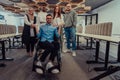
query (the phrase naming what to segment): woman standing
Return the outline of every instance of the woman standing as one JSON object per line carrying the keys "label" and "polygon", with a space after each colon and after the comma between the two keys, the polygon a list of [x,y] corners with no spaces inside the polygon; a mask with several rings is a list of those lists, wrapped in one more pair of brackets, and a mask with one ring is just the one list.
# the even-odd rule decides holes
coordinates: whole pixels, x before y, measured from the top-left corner
{"label": "woman standing", "polygon": [[34,12],[33,8],[29,8],[28,12],[27,13],[24,17],[24,27],[22,37],[22,41],[24,45],[25,43],[26,49],[26,50],[29,56],[33,56],[34,48],[36,40],[36,26],[37,28],[36,23],[36,17],[34,16]]}
{"label": "woman standing", "polygon": [[55,6],[53,14],[53,26],[56,26],[58,30],[58,34],[59,33],[61,37],[60,41],[61,39],[60,43],[61,41],[61,52],[62,50],[62,44],[63,40],[62,42],[63,36],[63,32],[62,28],[64,24],[63,15],[61,14],[61,10],[60,6],[56,5],[58,6]]}

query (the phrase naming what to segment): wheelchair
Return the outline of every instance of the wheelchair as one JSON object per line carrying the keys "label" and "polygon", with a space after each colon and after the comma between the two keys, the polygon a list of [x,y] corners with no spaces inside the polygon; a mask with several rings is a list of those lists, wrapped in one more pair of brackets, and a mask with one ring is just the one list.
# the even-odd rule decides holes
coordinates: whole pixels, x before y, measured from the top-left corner
{"label": "wheelchair", "polygon": [[33,61],[33,64],[32,71],[39,73],[37,71],[37,69],[42,69],[43,70],[43,74],[48,73],[52,73],[50,72],[54,69],[58,69],[60,73],[61,69],[61,47],[60,40],[56,39],[54,39],[54,43],[55,42],[59,43],[59,47],[60,46],[57,54],[55,58],[55,59],[54,63],[55,62],[54,66],[47,70],[45,69],[46,67],[45,66],[47,65],[45,65],[42,67],[36,64],[40,61],[40,58],[43,53],[45,49],[42,49],[39,45],[39,41],[41,40],[38,40],[35,48],[36,49],[35,54]]}

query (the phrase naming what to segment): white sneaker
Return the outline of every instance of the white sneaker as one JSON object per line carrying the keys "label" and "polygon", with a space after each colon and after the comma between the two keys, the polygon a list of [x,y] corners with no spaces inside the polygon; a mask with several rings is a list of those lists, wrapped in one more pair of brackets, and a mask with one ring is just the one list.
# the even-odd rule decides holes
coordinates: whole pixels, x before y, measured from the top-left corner
{"label": "white sneaker", "polygon": [[70,53],[72,51],[69,49],[67,49],[62,52],[66,53]]}
{"label": "white sneaker", "polygon": [[76,56],[76,52],[74,51],[72,51],[72,56]]}
{"label": "white sneaker", "polygon": [[[40,68],[36,68],[36,72],[40,74],[43,74],[43,70]],[[37,66],[42,67],[42,65],[40,61],[39,60],[36,64]]]}
{"label": "white sneaker", "polygon": [[[47,70],[53,67],[54,66],[52,62],[48,62],[47,66],[46,67]],[[54,75],[55,74],[59,73],[59,70],[58,69],[54,69],[51,71]]]}

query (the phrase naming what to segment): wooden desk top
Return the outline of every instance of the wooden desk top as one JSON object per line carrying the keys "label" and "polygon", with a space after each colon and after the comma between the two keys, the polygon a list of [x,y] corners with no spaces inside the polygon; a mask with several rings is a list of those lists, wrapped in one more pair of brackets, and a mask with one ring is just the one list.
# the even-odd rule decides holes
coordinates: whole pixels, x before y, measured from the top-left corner
{"label": "wooden desk top", "polygon": [[22,33],[18,33],[20,34],[6,34],[0,35],[0,39],[11,37],[17,36],[18,35],[22,35]]}
{"label": "wooden desk top", "polygon": [[97,39],[102,40],[113,42],[117,42],[116,43],[120,42],[120,38],[119,37],[107,36],[100,35],[88,34],[76,33],[76,35],[84,36],[85,37],[89,37]]}

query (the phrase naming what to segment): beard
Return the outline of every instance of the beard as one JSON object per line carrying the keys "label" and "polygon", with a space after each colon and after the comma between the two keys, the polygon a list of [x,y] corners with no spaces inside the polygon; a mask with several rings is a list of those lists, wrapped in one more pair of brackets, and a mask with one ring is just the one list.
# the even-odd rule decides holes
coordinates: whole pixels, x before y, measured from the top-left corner
{"label": "beard", "polygon": [[67,12],[71,11],[71,9],[66,9]]}

